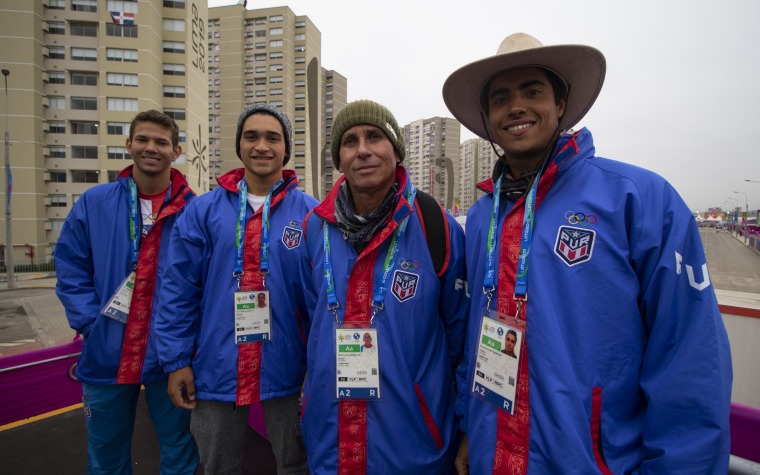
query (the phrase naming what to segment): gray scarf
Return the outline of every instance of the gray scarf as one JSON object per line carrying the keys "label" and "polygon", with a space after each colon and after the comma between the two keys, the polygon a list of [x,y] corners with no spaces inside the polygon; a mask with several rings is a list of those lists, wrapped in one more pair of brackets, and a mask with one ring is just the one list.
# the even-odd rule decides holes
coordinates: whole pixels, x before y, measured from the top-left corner
{"label": "gray scarf", "polygon": [[338,229],[342,232],[344,239],[360,254],[377,232],[385,223],[390,215],[396,203],[396,194],[398,190],[398,182],[394,183],[382,203],[371,213],[367,215],[358,215],[355,210],[348,182],[344,181],[340,186],[336,201],[335,214]]}

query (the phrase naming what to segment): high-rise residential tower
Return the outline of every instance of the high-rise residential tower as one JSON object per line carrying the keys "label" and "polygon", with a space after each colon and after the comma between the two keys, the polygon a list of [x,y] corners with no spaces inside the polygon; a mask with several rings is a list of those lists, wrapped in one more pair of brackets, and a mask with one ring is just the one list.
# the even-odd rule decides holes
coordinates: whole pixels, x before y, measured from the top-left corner
{"label": "high-rise residential tower", "polygon": [[441,205],[450,210],[454,208],[454,198],[459,191],[458,178],[460,154],[459,150],[460,130],[461,126],[455,119],[449,118],[434,117],[434,118],[418,120],[404,126],[404,133],[407,149],[407,156],[404,163],[413,182],[420,189],[434,196]]}

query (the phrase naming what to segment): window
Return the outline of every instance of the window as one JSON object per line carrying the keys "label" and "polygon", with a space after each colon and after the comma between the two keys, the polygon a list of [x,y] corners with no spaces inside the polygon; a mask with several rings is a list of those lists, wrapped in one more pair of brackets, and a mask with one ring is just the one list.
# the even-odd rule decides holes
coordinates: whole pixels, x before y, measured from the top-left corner
{"label": "window", "polygon": [[97,37],[97,24],[93,23],[78,23],[70,22],[70,35],[74,36]]}
{"label": "window", "polygon": [[258,97],[262,97],[266,96],[266,91],[264,90],[256,90],[255,92],[255,96]]}
{"label": "window", "polygon": [[61,195],[55,194],[57,195],[50,195],[50,206],[53,207],[65,207],[67,206],[67,202],[66,195]]}
{"label": "window", "polygon": [[107,36],[119,37],[132,38],[138,38],[138,29],[137,25],[123,25],[111,23],[106,23],[106,32]]}
{"label": "window", "polygon": [[257,66],[255,69],[255,73],[266,73],[266,66]]}
{"label": "window", "polygon": [[254,44],[255,49],[266,49],[266,43],[264,42],[258,42]]}
{"label": "window", "polygon": [[75,72],[71,72],[71,77],[70,77],[72,85],[76,85],[97,86],[98,73]]}
{"label": "window", "polygon": [[275,16],[270,16],[269,19],[270,22],[282,22],[283,20],[283,16],[281,15],[273,15]]}
{"label": "window", "polygon": [[61,35],[65,35],[65,22],[54,21],[50,21],[48,24],[48,33],[51,34]]}
{"label": "window", "polygon": [[283,77],[270,77],[269,83],[282,83],[283,81]]}
{"label": "window", "polygon": [[48,57],[52,59],[65,59],[65,48],[62,46],[49,46],[48,49]]}
{"label": "window", "polygon": [[62,134],[66,133],[65,121],[50,121],[46,124],[48,124],[48,132],[56,134]]}
{"label": "window", "polygon": [[277,89],[270,89],[269,92],[270,95],[282,95],[283,93],[283,89],[279,88],[275,88]]}
{"label": "window", "polygon": [[63,96],[48,96],[48,104],[49,108],[54,109],[65,109],[65,97]]}
{"label": "window", "polygon": [[294,38],[296,41],[300,41],[305,40],[305,34],[296,34]]}
{"label": "window", "polygon": [[82,195],[80,194],[73,194],[72,197],[72,205],[77,203],[79,199],[80,199]]}
{"label": "window", "polygon": [[305,104],[296,104],[295,107],[295,111],[305,111]]}
{"label": "window", "polygon": [[130,123],[126,122],[107,122],[107,134],[112,135],[121,135],[128,136],[129,134]]}
{"label": "window", "polygon": [[71,59],[75,60],[90,61],[97,61],[97,49],[89,48],[83,48],[71,47]]}
{"label": "window", "polygon": [[98,122],[71,121],[71,134],[77,134],[98,135]]}
{"label": "window", "polygon": [[297,69],[296,68],[295,73],[296,76],[301,75],[305,75],[305,69]]}
{"label": "window", "polygon": [[277,27],[279,28],[270,28],[269,33],[271,35],[282,35],[283,33],[283,28],[281,27]]}
{"label": "window", "polygon": [[186,70],[186,65],[182,64],[165,63],[163,66],[163,74],[168,75],[185,76]]}
{"label": "window", "polygon": [[185,31],[185,21],[178,19],[163,19],[163,29],[170,31]]}
{"label": "window", "polygon": [[183,42],[165,41],[163,43],[163,52],[168,53],[185,53],[185,45]]}
{"label": "window", "polygon": [[178,135],[178,139],[179,143],[186,143],[186,132],[184,131],[179,131]]}
{"label": "window", "polygon": [[52,158],[66,158],[66,150],[65,146],[59,145],[49,145],[51,146],[47,146],[49,152],[49,156]]}
{"label": "window", "polygon": [[121,171],[113,170],[109,170],[107,171],[108,177],[108,182],[111,183],[117,181],[117,177],[120,172]]}
{"label": "window", "polygon": [[305,93],[296,93],[294,97],[296,99],[305,99]]}
{"label": "window", "polygon": [[266,61],[266,54],[257,54],[254,56],[254,60],[257,61]]}
{"label": "window", "polygon": [[266,35],[266,30],[257,30],[254,32],[254,36],[258,38],[261,37],[265,37]]}
{"label": "window", "polygon": [[66,172],[62,170],[54,170],[49,172],[50,178],[49,182],[59,183],[63,183],[67,182]]}
{"label": "window", "polygon": [[136,87],[138,86],[138,74],[118,73],[107,73],[107,85],[125,86]]}
{"label": "window", "polygon": [[98,183],[98,171],[92,170],[71,170],[72,182],[75,183]]}
{"label": "window", "polygon": [[126,147],[112,146],[107,146],[107,155],[108,159],[129,159],[131,158],[127,151]]}
{"label": "window", "polygon": [[305,52],[306,50],[306,46],[302,46],[304,45],[300,46],[296,46],[294,50],[295,52],[296,53]]}
{"label": "window", "polygon": [[97,0],[71,0],[71,6],[73,11],[88,12],[97,12]]}
{"label": "window", "polygon": [[305,63],[305,58],[303,57],[299,57],[295,58],[295,63],[297,64],[301,64]]}
{"label": "window", "polygon": [[47,7],[52,10],[65,10],[65,1],[67,0],[49,0],[48,3]]}
{"label": "window", "polygon": [[270,71],[274,72],[278,72],[283,70],[283,65],[281,64],[273,64],[275,65],[270,65]]}
{"label": "window", "polygon": [[163,86],[163,96],[166,97],[184,98],[186,96],[185,87],[181,86]]}
{"label": "window", "polygon": [[111,111],[127,111],[136,112],[138,109],[138,100],[134,98],[116,98],[108,97],[107,100],[107,109]]}
{"label": "window", "polygon": [[305,117],[303,116],[296,116],[295,118],[295,122],[305,122]]}
{"label": "window", "polygon": [[163,6],[167,8],[185,8],[185,0],[163,0]]}
{"label": "window", "polygon": [[65,84],[65,72],[61,71],[48,71],[48,83],[55,84]]}
{"label": "window", "polygon": [[106,48],[106,52],[107,60],[111,61],[128,62],[138,62],[138,51],[133,49]]}
{"label": "window", "polygon": [[253,22],[254,22],[255,25],[263,25],[267,22],[265,17],[257,17],[259,18],[255,18]]}
{"label": "window", "polygon": [[266,84],[266,78],[256,78],[255,80],[255,84],[258,85],[262,85]]}
{"label": "window", "polygon": [[297,88],[305,87],[305,81],[295,81],[294,86]]}
{"label": "window", "polygon": [[295,23],[295,28],[303,28],[306,26],[306,22],[304,21],[298,21],[296,22]]}
{"label": "window", "polygon": [[[72,154],[72,158],[79,159],[97,159],[97,146],[71,146]],[[72,181],[76,182],[75,180]]]}
{"label": "window", "polygon": [[271,40],[269,43],[270,48],[278,47],[282,47],[283,45],[283,41],[281,40]]}
{"label": "window", "polygon": [[294,140],[294,145],[298,146],[302,146],[305,145],[305,140],[303,139],[298,139]]}
{"label": "window", "polygon": [[81,97],[71,96],[71,109],[76,110],[97,110],[97,98],[93,97]]}
{"label": "window", "polygon": [[177,120],[185,120],[186,116],[186,113],[184,109],[178,109],[168,108],[163,110],[163,112],[167,115],[171,117],[176,121]]}
{"label": "window", "polygon": [[281,52],[273,52],[269,54],[269,58],[272,59],[282,59],[283,57],[283,53]]}

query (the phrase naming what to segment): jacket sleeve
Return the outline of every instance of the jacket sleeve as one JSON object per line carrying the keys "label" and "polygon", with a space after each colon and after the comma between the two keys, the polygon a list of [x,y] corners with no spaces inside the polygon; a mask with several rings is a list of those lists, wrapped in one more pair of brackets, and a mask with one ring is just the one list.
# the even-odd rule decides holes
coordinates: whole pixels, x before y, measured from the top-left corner
{"label": "jacket sleeve", "polygon": [[154,329],[156,336],[156,344],[159,362],[166,373],[174,371],[191,364],[200,317],[204,282],[209,260],[211,246],[203,231],[201,217],[195,204],[200,200],[193,200],[178,219],[173,229],[167,259],[167,265],[162,278],[158,310],[155,315]]}
{"label": "jacket sleeve", "polygon": [[89,226],[86,203],[89,196],[85,194],[74,206],[65,221],[55,248],[54,257],[57,278],[56,293],[64,307],[70,327],[86,338],[100,313],[101,301],[95,286],[93,259],[89,235]]}
{"label": "jacket sleeve", "polygon": [[448,267],[441,279],[441,290],[439,304],[439,310],[446,332],[451,358],[452,378],[463,358],[467,320],[469,309],[469,296],[467,292],[465,258],[465,244],[464,233],[461,227],[450,214],[446,213],[449,231],[450,243]]}
{"label": "jacket sleeve", "polygon": [[637,271],[641,285],[640,303],[643,320],[648,337],[640,377],[640,386],[648,402],[645,411],[642,446],[649,452],[640,468],[641,473],[726,473],[729,459],[729,419],[732,373],[729,343],[707,268],[706,260],[696,224],[689,210],[674,190],[667,184],[659,190],[651,190],[641,208],[632,236],[633,264]]}

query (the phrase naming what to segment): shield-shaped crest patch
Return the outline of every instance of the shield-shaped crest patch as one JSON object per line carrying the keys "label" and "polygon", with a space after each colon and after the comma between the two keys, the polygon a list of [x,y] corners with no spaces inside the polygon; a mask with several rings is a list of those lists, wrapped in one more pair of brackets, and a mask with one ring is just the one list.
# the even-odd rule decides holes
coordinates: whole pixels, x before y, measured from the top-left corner
{"label": "shield-shaped crest patch", "polygon": [[302,235],[302,230],[287,226],[283,228],[282,242],[288,249],[292,249],[296,247],[300,244]]}
{"label": "shield-shaped crest patch", "polygon": [[403,302],[413,297],[416,293],[419,280],[419,276],[415,274],[397,270],[394,273],[391,289],[394,296],[401,302]]}
{"label": "shield-shaped crest patch", "polygon": [[565,226],[561,226],[558,231],[555,247],[555,252],[569,267],[586,261],[590,259],[592,254],[595,238],[595,231],[588,229],[584,229]]}

